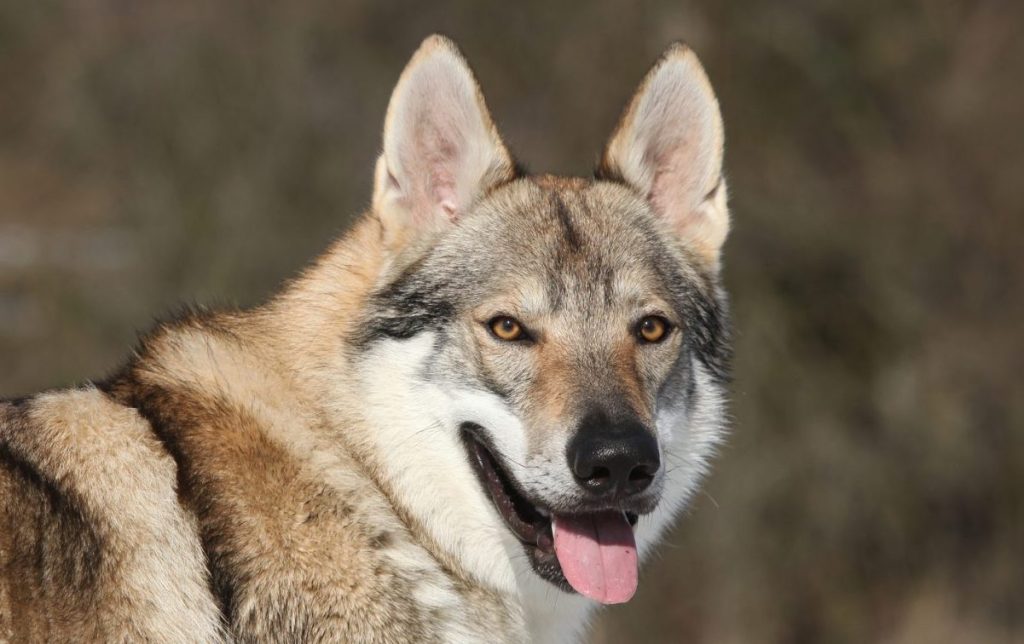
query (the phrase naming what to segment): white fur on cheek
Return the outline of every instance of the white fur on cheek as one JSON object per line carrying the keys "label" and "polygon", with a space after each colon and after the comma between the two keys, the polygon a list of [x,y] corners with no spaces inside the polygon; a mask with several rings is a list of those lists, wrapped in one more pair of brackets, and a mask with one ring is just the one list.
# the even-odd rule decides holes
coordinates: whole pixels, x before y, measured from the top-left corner
{"label": "white fur on cheek", "polygon": [[383,340],[361,359],[358,375],[366,396],[364,408],[370,432],[366,433],[379,467],[398,501],[422,523],[436,543],[465,566],[466,571],[490,587],[505,591],[514,591],[513,572],[501,542],[501,535],[505,530],[475,478],[453,420],[456,408],[451,395],[440,386],[423,379],[424,365],[434,349],[435,333],[424,333],[407,340]]}
{"label": "white fur on cheek", "polygon": [[457,390],[451,394],[452,408],[452,420],[456,423],[472,422],[482,427],[493,441],[493,446],[510,466],[524,462],[527,450],[525,429],[522,423],[511,411],[501,398],[491,392],[471,390]]}
{"label": "white fur on cheek", "polygon": [[[536,574],[523,552],[521,543],[507,530],[502,533],[504,546],[514,569],[530,635],[530,641],[539,644],[566,644],[579,641],[596,604],[579,595],[570,595],[556,589]],[[453,411],[456,422],[474,422],[485,429],[502,457],[503,463],[518,480],[530,489],[538,484],[537,463],[530,467],[527,463],[526,429],[501,398],[490,392],[461,390],[453,394]],[[565,465],[563,477],[552,476],[550,472],[540,478],[544,479],[542,489],[555,484],[575,486]]]}
{"label": "white fur on cheek", "polygon": [[362,360],[359,372],[366,398],[367,419],[373,428],[374,452],[382,456],[377,466],[382,467],[398,498],[427,527],[433,538],[472,573],[500,590],[520,596],[532,642],[555,644],[578,641],[595,604],[577,595],[565,595],[537,576],[527,561],[519,543],[503,523],[481,489],[469,465],[458,435],[460,423],[473,422],[484,428],[511,468],[517,469],[526,460],[526,435],[522,423],[498,396],[483,390],[452,389],[444,382],[430,383],[423,377],[423,367],[433,352],[435,336],[428,332],[410,340],[381,342]]}

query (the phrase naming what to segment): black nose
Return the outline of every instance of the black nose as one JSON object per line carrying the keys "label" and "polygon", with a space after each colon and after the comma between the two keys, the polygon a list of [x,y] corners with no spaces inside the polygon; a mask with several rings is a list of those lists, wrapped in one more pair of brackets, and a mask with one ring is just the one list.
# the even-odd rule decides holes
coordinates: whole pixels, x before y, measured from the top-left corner
{"label": "black nose", "polygon": [[650,486],[660,465],[657,441],[652,433],[637,421],[610,422],[603,415],[587,417],[568,446],[567,454],[570,467],[578,483],[589,493],[598,497],[623,498],[640,493]]}

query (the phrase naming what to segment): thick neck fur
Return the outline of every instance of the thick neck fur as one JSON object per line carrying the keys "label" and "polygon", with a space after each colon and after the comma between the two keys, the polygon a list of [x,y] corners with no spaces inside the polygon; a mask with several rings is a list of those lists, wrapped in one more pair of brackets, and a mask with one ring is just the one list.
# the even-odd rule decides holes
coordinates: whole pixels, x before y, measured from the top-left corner
{"label": "thick neck fur", "polygon": [[378,219],[367,215],[312,266],[255,315],[264,333],[273,333],[283,351],[277,359],[295,375],[297,385],[311,394],[310,402],[320,407],[344,444],[337,445],[359,461],[411,530],[445,568],[469,583],[506,596],[522,611],[516,618],[529,624],[531,642],[572,642],[580,636],[593,605],[579,597],[565,595],[534,575],[521,551],[481,491],[455,433],[442,426],[459,403],[457,394],[414,382],[434,340],[429,334],[405,341],[382,341],[365,352],[356,352],[348,340],[358,334],[361,313],[368,300],[394,270],[392,253],[386,247]]}
{"label": "thick neck fur", "polygon": [[[302,405],[297,414],[315,420],[286,431],[311,435],[284,437],[295,449],[336,451],[344,459],[353,459],[414,538],[452,579],[444,603],[459,602],[457,588],[474,588],[495,599],[509,611],[507,623],[525,625],[530,642],[577,642],[596,604],[555,589],[533,572],[518,544],[480,489],[454,427],[458,415],[469,405],[506,423],[501,406],[481,401],[476,392],[433,384],[422,378],[424,362],[429,359],[436,338],[429,331],[405,340],[384,339],[365,346],[353,342],[369,299],[394,271],[392,255],[385,247],[379,221],[371,213],[264,307],[224,319],[232,332],[248,337],[261,352],[246,369],[266,372],[248,376],[254,391],[233,394],[257,399],[266,393],[257,383],[273,380],[272,390],[288,389],[288,405]],[[709,385],[706,398],[694,400],[688,413],[658,419],[659,432],[671,426],[686,438],[665,444],[665,465],[682,473],[667,487],[658,511],[642,519],[636,531],[640,557],[644,558],[690,494],[702,472],[705,458],[719,436],[721,393]],[[698,378],[710,379],[708,373],[695,364]]]}

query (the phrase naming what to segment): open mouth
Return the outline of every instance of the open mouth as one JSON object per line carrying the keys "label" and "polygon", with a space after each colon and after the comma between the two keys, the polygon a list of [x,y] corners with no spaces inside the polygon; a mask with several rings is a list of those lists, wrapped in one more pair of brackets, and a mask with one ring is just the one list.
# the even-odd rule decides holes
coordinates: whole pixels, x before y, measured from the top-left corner
{"label": "open mouth", "polygon": [[633,528],[638,520],[638,514],[615,508],[584,509],[567,512],[546,508],[528,498],[494,455],[479,427],[467,424],[462,435],[473,467],[481,484],[508,528],[521,543],[534,571],[541,577],[567,592],[577,592],[605,604],[622,603],[632,598],[637,586],[637,557]]}

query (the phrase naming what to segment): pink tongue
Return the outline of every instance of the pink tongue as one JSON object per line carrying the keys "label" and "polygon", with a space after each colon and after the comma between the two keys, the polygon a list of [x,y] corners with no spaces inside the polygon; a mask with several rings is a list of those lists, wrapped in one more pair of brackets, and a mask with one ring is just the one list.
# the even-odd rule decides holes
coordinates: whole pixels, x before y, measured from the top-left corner
{"label": "pink tongue", "polygon": [[565,577],[575,590],[585,596],[605,604],[625,603],[633,596],[637,588],[637,558],[635,541],[632,529],[623,513],[611,511],[575,517],[563,516],[554,516],[554,542],[555,552]]}

